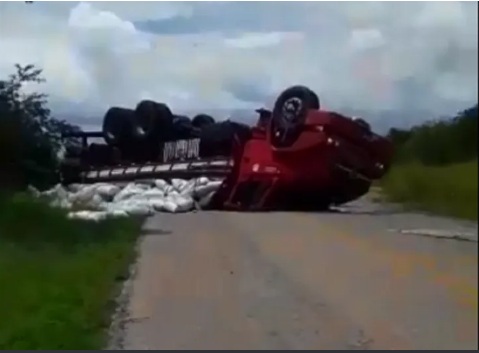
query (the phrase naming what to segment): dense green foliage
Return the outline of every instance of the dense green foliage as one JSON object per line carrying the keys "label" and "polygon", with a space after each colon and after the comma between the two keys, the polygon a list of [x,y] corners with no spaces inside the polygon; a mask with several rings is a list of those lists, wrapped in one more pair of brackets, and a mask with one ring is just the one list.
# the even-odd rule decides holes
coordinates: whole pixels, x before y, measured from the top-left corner
{"label": "dense green foliage", "polygon": [[[47,106],[47,95],[39,93],[28,93],[34,85],[44,82],[40,70],[31,65],[24,66],[16,65],[16,72],[5,79],[0,79],[0,189],[15,188],[21,188],[28,184],[32,184],[39,187],[46,187],[58,181],[57,164],[57,155],[61,146],[61,133],[78,129],[66,122],[52,117]],[[70,143],[76,143],[73,139]]]}
{"label": "dense green foliage", "polygon": [[464,162],[477,158],[478,127],[477,122],[478,107],[477,105],[459,113],[455,118],[434,121],[416,126],[409,130],[403,130],[394,128],[389,131],[389,135],[396,147],[396,161],[400,163],[407,162],[419,162],[425,165],[443,165]]}
{"label": "dense green foliage", "polygon": [[396,158],[395,163],[389,173],[381,182],[383,189],[390,200],[403,203],[409,206],[441,214],[470,219],[477,219],[478,187],[477,141],[478,137],[477,114],[477,105],[462,112],[452,119],[426,123],[407,130],[391,129],[389,136],[394,142],[396,149]]}

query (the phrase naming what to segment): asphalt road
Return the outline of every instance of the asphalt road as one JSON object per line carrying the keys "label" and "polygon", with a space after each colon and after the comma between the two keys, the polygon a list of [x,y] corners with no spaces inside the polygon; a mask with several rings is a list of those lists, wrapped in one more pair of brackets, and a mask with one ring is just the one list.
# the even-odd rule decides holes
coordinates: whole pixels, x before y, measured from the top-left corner
{"label": "asphalt road", "polygon": [[161,214],[150,219],[145,228],[146,235],[142,240],[136,276],[132,279],[130,297],[126,305],[128,316],[124,318],[124,330],[121,334],[123,349],[452,349],[478,349],[478,272],[477,225],[417,214],[403,213],[361,200],[338,212],[324,213],[255,213],[203,212],[179,215]]}

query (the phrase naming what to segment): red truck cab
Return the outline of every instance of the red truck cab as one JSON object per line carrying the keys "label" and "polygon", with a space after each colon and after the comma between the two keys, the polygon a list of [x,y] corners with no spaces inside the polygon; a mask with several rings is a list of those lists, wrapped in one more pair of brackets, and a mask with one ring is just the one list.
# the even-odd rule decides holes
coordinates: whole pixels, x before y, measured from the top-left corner
{"label": "red truck cab", "polygon": [[[281,107],[270,113],[264,110],[257,110],[260,116],[256,125],[253,129],[253,137],[245,144],[239,147],[235,159],[236,168],[232,174],[230,183],[225,183],[225,187],[228,192],[219,196],[223,207],[230,208],[259,210],[277,208],[281,209],[302,207],[323,209],[336,204],[341,204],[358,198],[367,193],[373,181],[382,178],[389,168],[393,154],[393,147],[389,140],[372,132],[368,124],[362,120],[350,118],[335,112],[325,111],[314,106],[310,108],[307,101],[303,98],[303,109],[295,122],[291,118],[284,124]],[[290,133],[292,136],[287,143],[283,143],[288,137],[281,140],[275,139],[282,133]],[[303,94],[305,88],[301,87],[299,92]]]}

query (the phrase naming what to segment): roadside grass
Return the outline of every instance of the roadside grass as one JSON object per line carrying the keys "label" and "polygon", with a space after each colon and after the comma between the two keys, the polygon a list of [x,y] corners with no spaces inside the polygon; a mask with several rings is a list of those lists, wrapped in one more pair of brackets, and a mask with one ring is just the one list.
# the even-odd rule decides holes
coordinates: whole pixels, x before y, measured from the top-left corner
{"label": "roadside grass", "polygon": [[120,282],[127,274],[128,266],[135,256],[134,244],[140,232],[140,221],[128,219],[109,220],[97,223],[66,219],[64,211],[51,208],[39,201],[21,195],[0,201],[0,350],[75,349],[103,349],[107,342],[107,332],[114,307],[114,301]]}
{"label": "roadside grass", "polygon": [[472,220],[477,220],[478,202],[478,162],[475,160],[470,162],[437,167],[424,166],[418,163],[400,164],[393,166],[389,173],[380,183],[383,194],[390,201],[402,203],[407,207],[432,212],[437,214]]}

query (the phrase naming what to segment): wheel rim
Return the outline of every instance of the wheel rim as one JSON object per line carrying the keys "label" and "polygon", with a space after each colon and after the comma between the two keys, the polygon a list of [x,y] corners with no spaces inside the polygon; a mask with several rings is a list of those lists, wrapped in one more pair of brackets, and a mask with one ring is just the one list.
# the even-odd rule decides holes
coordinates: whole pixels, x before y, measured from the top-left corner
{"label": "wheel rim", "polygon": [[297,124],[303,108],[303,103],[301,99],[297,97],[291,97],[284,102],[281,108],[279,116],[278,123],[275,127],[273,133],[274,133],[274,137],[278,142],[285,143],[288,138],[292,129],[293,131]]}
{"label": "wheel rim", "polygon": [[296,97],[292,97],[285,101],[282,107],[281,112],[281,116],[283,121],[288,125],[294,124],[299,116],[302,108],[303,106],[301,99]]}

